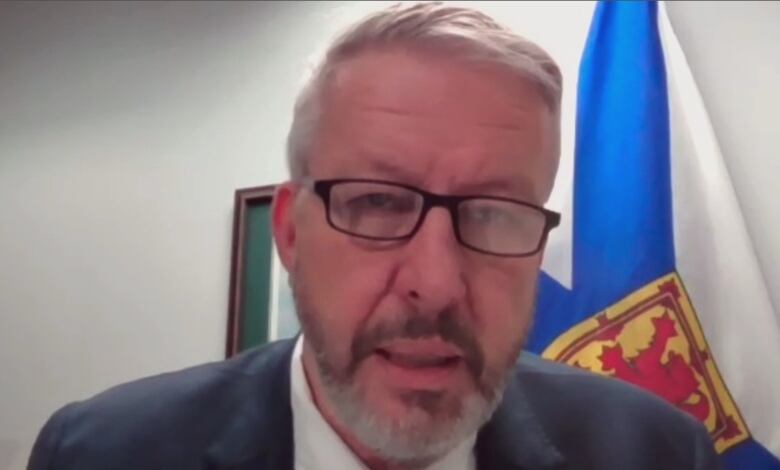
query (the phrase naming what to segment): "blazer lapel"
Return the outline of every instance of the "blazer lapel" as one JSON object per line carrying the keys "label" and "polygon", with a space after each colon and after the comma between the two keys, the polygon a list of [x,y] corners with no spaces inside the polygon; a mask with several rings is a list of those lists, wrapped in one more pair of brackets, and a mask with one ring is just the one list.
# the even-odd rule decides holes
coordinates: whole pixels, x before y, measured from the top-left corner
{"label": "blazer lapel", "polygon": [[[230,392],[235,395],[225,400],[231,404],[231,421],[219,438],[209,448],[206,455],[206,468],[210,470],[294,470],[293,424],[290,398],[290,363],[295,342],[294,339],[271,344],[245,358],[247,364],[240,364],[233,373],[244,375],[243,380]],[[561,470],[567,468],[565,458],[552,443],[535,414],[516,375],[508,381],[501,404],[491,419],[479,432],[475,450],[478,469],[485,470]]]}
{"label": "blazer lapel", "polygon": [[560,451],[555,447],[537,418],[519,382],[518,375],[509,378],[502,402],[491,419],[479,432],[476,445],[477,468],[495,470],[558,470],[566,468],[566,462]]}
{"label": "blazer lapel", "polygon": [[267,346],[236,373],[246,375],[240,386],[236,388],[234,397],[230,397],[230,402],[238,404],[230,412],[233,417],[223,433],[208,449],[206,456],[206,468],[212,470],[294,470],[294,450],[292,422],[292,412],[290,402],[290,363],[295,339],[278,342]]}

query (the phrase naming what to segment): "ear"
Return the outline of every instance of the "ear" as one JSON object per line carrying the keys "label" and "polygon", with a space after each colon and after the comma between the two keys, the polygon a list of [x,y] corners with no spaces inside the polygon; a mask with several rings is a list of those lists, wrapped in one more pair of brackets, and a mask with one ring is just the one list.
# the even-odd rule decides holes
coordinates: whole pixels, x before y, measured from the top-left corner
{"label": "ear", "polygon": [[296,197],[299,189],[298,185],[292,182],[286,182],[276,187],[271,207],[271,221],[273,236],[278,255],[285,269],[290,273],[294,264],[296,255],[296,230],[294,213]]}

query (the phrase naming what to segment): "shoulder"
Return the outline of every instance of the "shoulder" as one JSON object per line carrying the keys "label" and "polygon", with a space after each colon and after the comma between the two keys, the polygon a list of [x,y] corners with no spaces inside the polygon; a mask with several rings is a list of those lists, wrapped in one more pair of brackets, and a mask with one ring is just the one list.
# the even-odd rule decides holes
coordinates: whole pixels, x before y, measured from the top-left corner
{"label": "shoulder", "polygon": [[128,462],[148,464],[154,461],[186,460],[186,449],[191,448],[204,448],[226,426],[238,410],[244,414],[250,406],[261,406],[263,394],[274,393],[280,382],[274,378],[287,376],[292,342],[284,341],[251,350],[228,360],[201,365],[178,371],[145,378],[114,387],[84,401],[69,404],[53,415],[42,429],[31,455],[30,469],[48,468],[35,463],[56,459],[58,468],[77,468],[72,463],[88,461],[94,463],[93,468],[109,468],[111,462],[124,462],[126,468],[132,468]]}
{"label": "shoulder", "polygon": [[[117,423],[157,428],[167,423],[159,418],[166,418],[169,422],[194,417],[210,417],[216,404],[228,402],[244,396],[250,387],[255,391],[261,391],[264,379],[269,378],[277,368],[289,368],[289,361],[283,361],[291,345],[286,342],[280,342],[247,351],[230,359],[196,366],[177,371],[144,378],[113,387],[87,400],[73,404],[71,414],[87,420],[90,425]],[[151,427],[152,420],[138,419],[155,417],[156,425]],[[204,403],[210,403],[210,407],[200,408]]]}
{"label": "shoulder", "polygon": [[[576,411],[580,414],[597,413],[601,415],[615,413],[621,415],[639,413],[650,411],[661,420],[679,421],[683,415],[661,399],[639,388],[624,382],[544,359],[532,354],[524,353],[520,360],[516,369],[515,378],[526,392],[535,409],[541,410],[546,413],[561,410],[572,412]],[[683,424],[690,424],[687,419],[683,419]]]}
{"label": "shoulder", "polygon": [[[715,454],[708,434],[700,422],[656,396],[630,384],[543,359],[531,354],[524,353],[516,368],[515,381],[539,421],[554,443],[565,453],[577,456],[586,456],[591,461],[602,459],[614,459],[630,464],[631,468],[645,468],[640,465],[663,466],[667,468],[716,468],[707,466],[701,467],[699,461],[711,461]],[[678,462],[684,465],[675,467],[665,462]]]}

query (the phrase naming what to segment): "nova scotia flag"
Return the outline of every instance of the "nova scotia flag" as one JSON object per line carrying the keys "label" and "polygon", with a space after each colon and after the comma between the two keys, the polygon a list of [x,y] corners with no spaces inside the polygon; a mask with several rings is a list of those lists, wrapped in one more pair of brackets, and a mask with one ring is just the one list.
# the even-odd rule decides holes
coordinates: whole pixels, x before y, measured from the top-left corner
{"label": "nova scotia flag", "polygon": [[578,81],[571,249],[563,248],[551,240],[547,255],[560,260],[560,253],[572,252],[571,280],[547,271],[541,275],[536,320],[527,348],[549,358],[621,379],[651,391],[704,422],[727,469],[780,469],[780,321],[772,306],[729,177],[693,78],[661,4],[653,2],[602,2],[597,5],[580,66]]}

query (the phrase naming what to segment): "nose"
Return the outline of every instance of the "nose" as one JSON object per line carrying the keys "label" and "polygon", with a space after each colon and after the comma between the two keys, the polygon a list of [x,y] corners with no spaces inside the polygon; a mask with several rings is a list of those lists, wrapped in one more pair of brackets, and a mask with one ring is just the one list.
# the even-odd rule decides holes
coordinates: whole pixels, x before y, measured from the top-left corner
{"label": "nose", "polygon": [[466,296],[466,286],[463,265],[463,252],[455,236],[451,215],[446,209],[435,207],[429,211],[416,234],[406,243],[403,249],[404,255],[396,275],[394,288],[398,294],[414,306],[418,312],[436,315],[448,308],[456,306]]}

